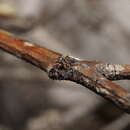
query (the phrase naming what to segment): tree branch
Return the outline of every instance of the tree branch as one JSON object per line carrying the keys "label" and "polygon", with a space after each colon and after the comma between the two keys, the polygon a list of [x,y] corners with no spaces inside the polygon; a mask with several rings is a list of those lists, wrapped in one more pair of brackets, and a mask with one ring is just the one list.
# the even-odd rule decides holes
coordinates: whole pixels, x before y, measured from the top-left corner
{"label": "tree branch", "polygon": [[91,90],[100,95],[116,104],[117,106],[123,110],[128,113],[130,113],[130,94],[125,90],[116,84],[110,81],[110,80],[129,79],[130,77],[130,65],[126,65],[108,64],[100,62],[92,61],[81,60],[70,56],[64,56],[61,54],[40,46],[33,44],[30,42],[26,40],[19,39],[19,38],[5,31],[1,30],[0,31],[0,48],[26,61],[31,63],[36,66],[44,70],[48,75],[51,79],[60,80],[69,80],[77,83]]}
{"label": "tree branch", "polygon": [[97,61],[83,61],[84,63],[89,64],[92,68],[97,70],[97,71],[108,79],[111,80],[129,80],[130,78],[130,65],[114,64],[105,63]]}

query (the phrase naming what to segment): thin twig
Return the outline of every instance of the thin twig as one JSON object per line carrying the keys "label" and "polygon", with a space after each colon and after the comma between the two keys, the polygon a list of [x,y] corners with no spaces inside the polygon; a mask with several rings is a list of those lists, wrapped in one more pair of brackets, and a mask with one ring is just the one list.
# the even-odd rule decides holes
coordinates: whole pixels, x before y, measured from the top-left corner
{"label": "thin twig", "polygon": [[110,80],[129,79],[130,77],[130,65],[126,65],[108,64],[100,62],[92,61],[81,60],[70,56],[64,56],[61,54],[53,51],[46,48],[41,47],[30,42],[26,40],[19,39],[19,38],[5,31],[1,30],[0,33],[0,48],[20,58],[25,60],[42,69],[46,72],[51,79],[60,80],[69,80],[77,83],[91,90],[100,95],[116,104],[117,106],[123,110],[128,113],[130,113],[130,93],[129,93],[125,90],[116,84],[110,81]]}
{"label": "thin twig", "polygon": [[97,71],[108,79],[111,80],[129,80],[130,78],[130,65],[118,64],[114,64],[104,63],[100,61],[101,62],[97,61],[81,61],[83,62],[90,65],[92,67],[94,67],[92,68],[97,70]]}

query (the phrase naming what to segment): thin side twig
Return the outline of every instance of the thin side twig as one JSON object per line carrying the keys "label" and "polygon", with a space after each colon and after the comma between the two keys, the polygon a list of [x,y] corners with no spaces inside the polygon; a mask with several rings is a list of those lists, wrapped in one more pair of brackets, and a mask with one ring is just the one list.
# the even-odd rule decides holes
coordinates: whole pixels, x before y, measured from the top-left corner
{"label": "thin side twig", "polygon": [[124,111],[128,113],[130,113],[130,93],[125,90],[118,85],[110,81],[110,80],[114,80],[129,79],[130,77],[130,65],[125,65],[109,64],[101,62],[82,60],[69,56],[65,56],[61,54],[48,49],[43,47],[41,47],[26,40],[19,39],[19,38],[5,31],[1,30],[0,33],[0,48],[20,58],[25,60],[42,69],[46,72],[51,79],[60,80],[69,80],[77,83],[80,84],[85,87],[88,88],[98,94],[111,101]]}

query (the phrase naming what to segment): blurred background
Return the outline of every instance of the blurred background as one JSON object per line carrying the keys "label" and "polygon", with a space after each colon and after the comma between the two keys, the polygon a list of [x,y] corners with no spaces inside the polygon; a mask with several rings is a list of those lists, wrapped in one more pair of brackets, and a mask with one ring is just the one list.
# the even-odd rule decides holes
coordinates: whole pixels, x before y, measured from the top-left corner
{"label": "blurred background", "polygon": [[[62,53],[65,55],[69,55],[88,60],[96,60],[111,63],[115,63],[130,64],[130,0],[53,0],[0,0],[0,28],[10,31],[23,38],[34,42],[46,47]],[[84,87],[68,81],[51,81],[44,72],[37,68],[2,51],[0,51],[0,130],[130,130],[130,116],[120,110],[112,104]],[[129,91],[130,89],[129,81],[122,81],[118,83]]]}

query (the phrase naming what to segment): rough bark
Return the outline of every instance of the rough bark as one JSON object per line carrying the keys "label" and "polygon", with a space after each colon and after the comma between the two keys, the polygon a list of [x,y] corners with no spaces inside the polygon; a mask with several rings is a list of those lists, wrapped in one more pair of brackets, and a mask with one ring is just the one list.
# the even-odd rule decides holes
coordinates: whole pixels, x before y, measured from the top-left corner
{"label": "rough bark", "polygon": [[100,62],[94,61],[90,61],[78,59],[71,56],[65,56],[61,54],[48,49],[37,45],[32,43],[29,41],[21,39],[14,35],[10,33],[3,30],[0,30],[0,48],[34,65],[40,68],[46,72],[51,79],[60,80],[69,80],[77,83],[87,88],[109,100],[116,104],[116,105],[124,111],[128,113],[130,113],[130,95],[127,91],[111,81],[112,80],[117,80],[130,79],[130,65],[111,64]]}

